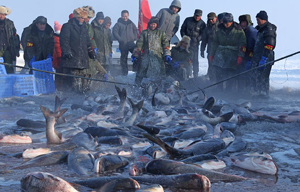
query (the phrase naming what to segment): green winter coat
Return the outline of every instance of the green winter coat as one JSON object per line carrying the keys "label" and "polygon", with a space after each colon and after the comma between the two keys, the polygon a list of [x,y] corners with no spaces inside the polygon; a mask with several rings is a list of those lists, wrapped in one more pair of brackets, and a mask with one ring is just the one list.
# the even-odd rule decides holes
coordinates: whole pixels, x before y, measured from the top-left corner
{"label": "green winter coat", "polygon": [[96,44],[97,50],[97,58],[100,62],[102,64],[106,64],[106,58],[109,58],[109,54],[111,53],[111,43],[109,35],[107,30],[104,25],[100,25],[97,21],[98,20],[94,19],[91,24],[94,31],[94,40]]}
{"label": "green winter coat", "polygon": [[137,76],[141,77],[154,78],[160,77],[164,75],[165,75],[165,65],[163,60],[163,56],[164,57],[168,55],[170,56],[170,52],[169,47],[170,45],[165,33],[162,31],[158,29],[153,30],[147,29],[141,33],[136,43],[136,48],[133,54],[137,57],[141,51],[142,53],[142,60],[141,64],[137,73]]}
{"label": "green winter coat", "polygon": [[216,33],[211,49],[211,55],[213,56],[213,60],[212,64],[215,66],[222,68],[232,69],[236,70],[238,66],[237,64],[237,60],[238,56],[243,57],[244,57],[246,44],[246,38],[244,32],[240,26],[236,23],[233,23],[233,25],[231,31],[227,34],[225,26],[222,24],[219,25],[219,29]]}
{"label": "green winter coat", "polygon": [[94,36],[94,31],[91,24],[87,23],[86,24],[86,25],[90,39],[92,44],[93,48],[97,48],[96,41],[95,43]]}

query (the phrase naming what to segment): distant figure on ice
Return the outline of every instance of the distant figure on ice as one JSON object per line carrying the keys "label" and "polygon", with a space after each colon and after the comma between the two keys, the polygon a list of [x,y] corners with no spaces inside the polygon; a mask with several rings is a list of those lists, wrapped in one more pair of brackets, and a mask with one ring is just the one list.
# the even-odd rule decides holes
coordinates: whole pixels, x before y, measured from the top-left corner
{"label": "distant figure on ice", "polygon": [[[246,39],[247,43],[245,56],[241,65],[239,65],[238,69],[238,73],[244,72],[245,70],[249,70],[251,67],[251,61],[253,56],[253,52],[257,36],[257,31],[253,26],[252,19],[251,21],[251,16],[247,14],[243,15],[242,14],[239,18],[240,25],[244,31],[246,36]],[[251,86],[251,82],[253,82],[253,71],[252,71],[238,77],[238,89],[241,91],[246,91],[249,93]]]}
{"label": "distant figure on ice", "polygon": [[136,44],[136,47],[133,54],[132,59],[133,61],[137,59],[137,57],[141,57],[141,61],[142,60],[137,72],[135,82],[140,85],[143,79],[144,78],[150,78],[154,81],[158,81],[166,75],[165,65],[164,60],[169,63],[171,62],[170,51],[169,47],[170,45],[165,33],[158,28],[159,19],[156,17],[152,17],[148,23],[148,28],[142,32]]}
{"label": "distant figure on ice", "polygon": [[169,41],[175,35],[179,28],[180,21],[180,17],[178,13],[180,12],[181,8],[181,4],[179,0],[174,0],[171,4],[169,8],[164,8],[159,11],[156,15],[156,16],[159,20],[158,28],[166,33],[167,39]]}
{"label": "distant figure on ice", "polygon": [[211,54],[211,47],[213,43],[213,40],[216,35],[216,32],[220,29],[218,28],[219,22],[215,13],[214,12],[210,12],[207,16],[207,25],[203,32],[201,46],[201,52],[200,54],[203,59],[205,57],[204,53],[205,49],[206,48],[208,63],[208,68],[207,72],[206,77],[208,77],[211,82],[214,82],[216,78],[215,76],[216,76],[214,69],[211,62],[210,63],[209,57]]}
{"label": "distant figure on ice", "polygon": [[188,79],[189,75],[188,76],[188,71],[192,68],[193,58],[193,52],[190,48],[190,43],[191,39],[187,36],[183,36],[182,40],[174,47],[171,49],[171,53],[172,61],[170,65],[169,64],[166,70],[167,70],[167,75],[171,76],[176,80],[180,81],[184,81]]}
{"label": "distant figure on ice", "polygon": [[257,25],[256,29],[258,30],[257,37],[253,53],[252,63],[252,67],[262,66],[258,69],[260,70],[255,70],[254,79],[255,80],[253,88],[253,96],[260,95],[268,97],[269,93],[269,78],[272,66],[274,63],[268,64],[270,65],[265,65],[267,62],[274,61],[274,51],[276,44],[276,40],[277,32],[276,34],[277,27],[273,24],[268,21],[268,16],[265,11],[261,11],[256,15]]}
{"label": "distant figure on ice", "polygon": [[[73,17],[68,22],[63,25],[60,36],[60,42],[62,53],[62,65],[64,73],[79,76],[88,77],[89,75],[88,71],[89,67],[89,58],[96,59],[95,52],[92,46],[88,32],[85,24],[84,19],[88,17],[87,12],[80,7],[73,11]],[[67,86],[71,88],[74,92],[82,93],[89,90],[88,80],[83,79],[79,78],[67,77]]]}
{"label": "distant figure on ice", "polygon": [[[31,27],[28,35],[26,41],[26,48],[24,53],[26,56],[25,55],[25,60],[29,65],[29,67],[32,67],[32,63],[36,61],[39,61],[47,59],[53,59],[54,43],[54,33],[53,29],[47,22],[47,18],[43,16],[38,16],[35,20],[33,25]],[[29,72],[32,73],[32,71]]]}
{"label": "distant figure on ice", "polygon": [[[5,17],[11,13],[11,9],[7,7],[3,6],[0,6],[0,57],[3,57],[4,62],[7,63],[11,64],[15,64],[16,61],[16,57],[19,57],[20,43],[20,39],[17,33],[16,34],[16,29],[13,22],[7,18]],[[7,74],[8,73],[13,73],[15,72],[15,68],[10,66],[5,66]]]}
{"label": "distant figure on ice", "polygon": [[[206,26],[205,22],[201,19],[202,17],[202,10],[198,9],[196,9],[194,13],[193,17],[189,17],[185,19],[184,23],[182,24],[180,32],[182,37],[186,35],[186,36],[190,37],[191,41],[190,43],[190,47],[194,54],[193,55],[193,77],[196,79],[198,77],[199,69],[199,61],[198,57],[199,53],[199,45],[202,38],[203,31],[205,30]],[[187,74],[190,75],[192,74]]]}
{"label": "distant figure on ice", "polygon": [[117,23],[114,26],[112,32],[113,30],[113,36],[119,43],[119,48],[121,52],[121,56],[120,60],[122,72],[122,75],[127,76],[128,74],[128,64],[127,62],[129,50],[132,53],[135,47],[135,43],[133,42],[137,40],[137,38],[138,30],[136,26],[129,18],[129,13],[126,9],[121,12],[121,18],[119,18]]}
{"label": "distant figure on ice", "polygon": [[[223,23],[219,25],[219,29],[216,33],[211,50],[211,54],[209,58],[215,68],[216,74],[216,82],[220,81],[230,77],[236,75],[238,66],[242,64],[243,58],[246,51],[246,38],[244,32],[238,23],[234,22],[232,13],[226,13],[223,18]],[[227,81],[226,82],[226,90],[230,92],[231,91],[236,91],[236,80],[232,79]],[[223,85],[222,83],[218,85],[218,89],[222,91],[223,89]]]}

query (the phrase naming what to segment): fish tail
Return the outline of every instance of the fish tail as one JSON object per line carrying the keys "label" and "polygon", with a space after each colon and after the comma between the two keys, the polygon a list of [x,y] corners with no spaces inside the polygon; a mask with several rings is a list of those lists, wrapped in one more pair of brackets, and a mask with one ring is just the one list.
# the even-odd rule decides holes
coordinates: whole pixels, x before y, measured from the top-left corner
{"label": "fish tail", "polygon": [[61,105],[68,99],[66,98],[60,99],[56,94],[55,101],[55,107],[54,111],[59,111],[61,107]]}

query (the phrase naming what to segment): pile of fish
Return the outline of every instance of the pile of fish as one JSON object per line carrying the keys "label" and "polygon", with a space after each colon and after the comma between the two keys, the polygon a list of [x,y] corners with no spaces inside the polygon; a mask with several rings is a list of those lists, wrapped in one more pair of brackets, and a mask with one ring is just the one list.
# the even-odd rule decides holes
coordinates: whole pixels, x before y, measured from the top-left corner
{"label": "pile of fish", "polygon": [[84,116],[69,118],[63,115],[70,109],[61,108],[66,99],[55,98],[55,106],[53,111],[44,106],[39,106],[45,118],[45,122],[23,119],[19,119],[17,126],[34,130],[31,135],[1,135],[0,143],[40,143],[47,142],[47,148],[36,148],[28,149],[22,152],[22,158],[30,160],[14,167],[14,169],[25,169],[37,166],[44,166],[62,163],[67,164],[70,172],[82,177],[78,180],[65,180],[47,172],[30,172],[21,179],[21,187],[23,191],[79,191],[83,188],[99,191],[113,191],[133,189],[139,191],[162,191],[166,188],[196,189],[206,191],[211,187],[211,182],[233,182],[249,180],[254,181],[258,180],[224,172],[224,168],[234,166],[263,174],[277,175],[278,169],[270,154],[256,152],[250,153],[243,153],[248,144],[241,138],[234,135],[240,124],[247,121],[267,120],[274,120],[278,122],[288,122],[295,121],[297,113],[285,114],[275,117],[262,111],[250,111],[251,103],[247,102],[238,105],[216,100],[212,97],[208,98],[201,98],[198,94],[186,95],[178,87],[178,83],[174,82],[167,87],[145,90],[143,95],[128,97],[126,89],[122,89],[116,86],[117,95],[102,95],[95,97],[89,97],[81,104],[72,104],[71,110],[81,110]]}

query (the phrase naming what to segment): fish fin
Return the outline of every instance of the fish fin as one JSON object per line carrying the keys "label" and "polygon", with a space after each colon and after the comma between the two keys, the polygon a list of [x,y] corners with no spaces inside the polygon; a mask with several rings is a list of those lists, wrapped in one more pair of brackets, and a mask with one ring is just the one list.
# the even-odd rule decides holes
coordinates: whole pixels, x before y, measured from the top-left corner
{"label": "fish fin", "polygon": [[50,116],[50,109],[48,109],[48,108],[41,105],[40,104],[40,109],[45,117],[45,118]]}
{"label": "fish fin", "polygon": [[156,106],[155,96],[158,89],[158,88],[157,86],[152,97],[152,106]]}
{"label": "fish fin", "polygon": [[215,98],[213,97],[211,97],[207,99],[204,104],[202,108],[207,110],[211,111],[215,102]]}
{"label": "fish fin", "polygon": [[61,141],[62,139],[62,133],[58,131],[54,130],[55,134],[60,138]]}
{"label": "fish fin", "polygon": [[233,112],[229,112],[229,113],[224,114],[219,117],[222,117],[224,122],[225,122],[229,121],[232,117],[233,116]]}
{"label": "fish fin", "polygon": [[110,181],[106,183],[101,187],[97,189],[96,188],[96,192],[113,192],[115,187],[116,187],[116,184],[117,180],[114,180]]}
{"label": "fish fin", "polygon": [[60,99],[56,94],[55,101],[55,107],[54,111],[59,111],[61,107],[61,105],[68,99],[66,98]]}
{"label": "fish fin", "polygon": [[160,129],[156,127],[151,126],[151,127],[140,124],[137,125],[137,126],[147,132],[152,135],[155,135],[159,133],[160,131]]}

